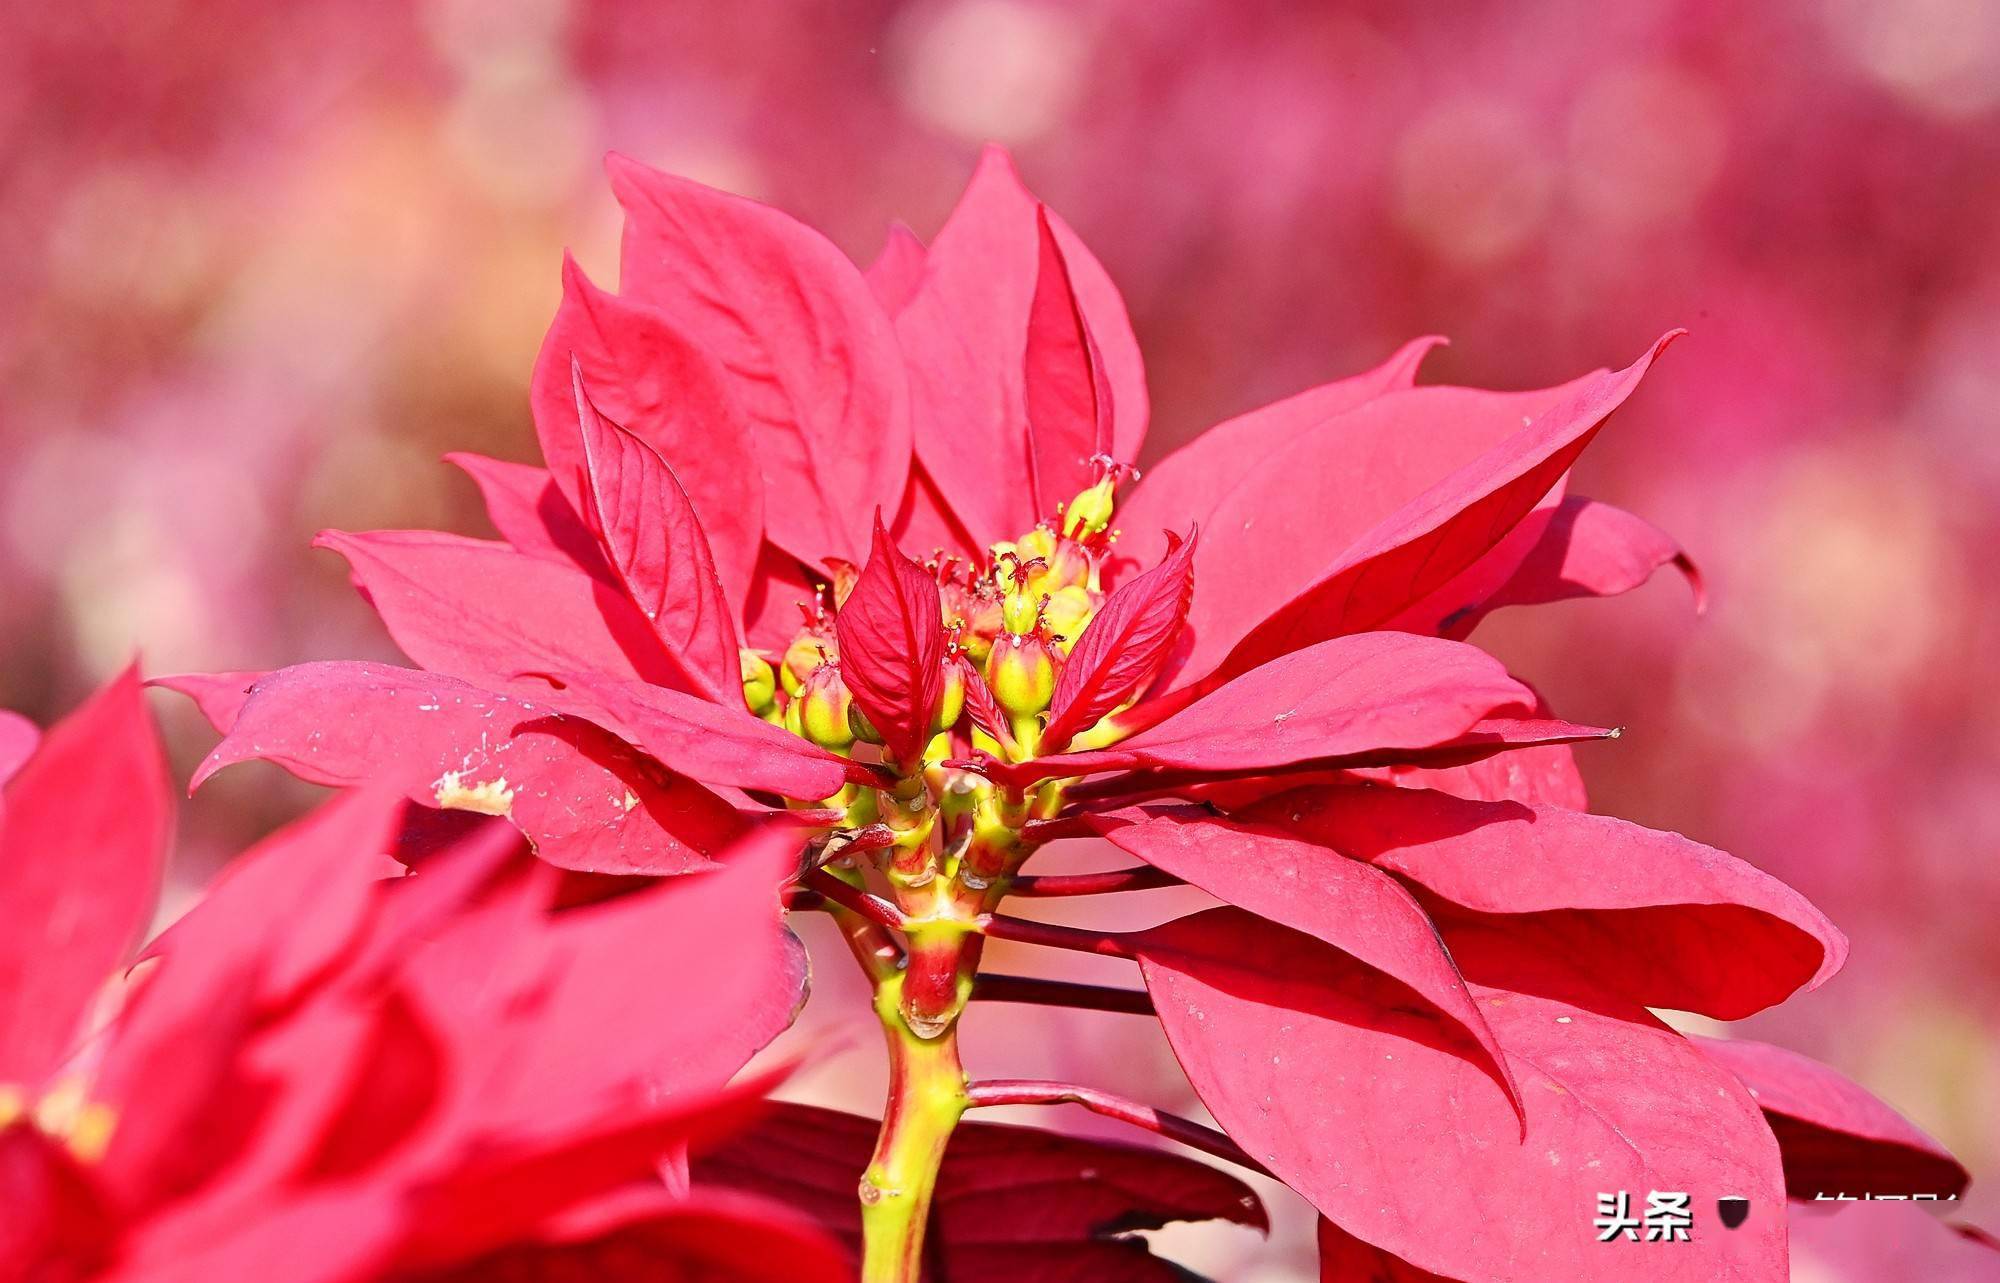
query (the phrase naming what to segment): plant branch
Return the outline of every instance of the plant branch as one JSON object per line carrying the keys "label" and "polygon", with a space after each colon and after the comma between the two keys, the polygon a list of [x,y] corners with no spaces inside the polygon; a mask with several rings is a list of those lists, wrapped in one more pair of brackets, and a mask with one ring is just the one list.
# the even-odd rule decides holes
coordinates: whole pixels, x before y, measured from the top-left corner
{"label": "plant branch", "polygon": [[1029,898],[1049,898],[1097,895],[1184,885],[1183,880],[1156,868],[1143,865],[1130,868],[1071,875],[1030,875],[1013,878],[1008,889],[1010,894]]}
{"label": "plant branch", "polygon": [[821,868],[812,870],[801,879],[801,885],[806,889],[878,926],[898,930],[906,930],[906,919],[901,910],[888,900],[852,885]]}
{"label": "plant branch", "polygon": [[985,914],[977,920],[977,929],[990,938],[1114,957],[1131,958],[1135,956],[1127,935],[1114,932],[1102,932],[1018,918],[1000,914]]}
{"label": "plant branch", "polygon": [[1268,1176],[1269,1171],[1223,1133],[1192,1120],[1092,1088],[1066,1083],[1035,1080],[992,1080],[970,1084],[966,1093],[967,1108],[1015,1105],[1072,1104],[1143,1129]]}
{"label": "plant branch", "polygon": [[1151,1015],[1156,1013],[1150,997],[1145,991],[982,971],[975,977],[973,995],[974,1000],[1055,1006],[1126,1014]]}

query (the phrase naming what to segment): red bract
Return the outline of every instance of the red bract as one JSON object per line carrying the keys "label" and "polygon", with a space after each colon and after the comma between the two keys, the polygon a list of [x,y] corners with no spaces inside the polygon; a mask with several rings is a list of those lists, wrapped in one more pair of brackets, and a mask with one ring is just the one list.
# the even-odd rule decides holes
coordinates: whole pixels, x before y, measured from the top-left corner
{"label": "red bract", "polygon": [[[792,905],[829,912],[872,987],[891,1058],[891,1092],[871,1151],[851,1118],[788,1109],[706,1172],[795,1201],[860,1246],[869,1283],[1002,1272],[1153,1279],[1167,1267],[1106,1233],[1180,1217],[1247,1217],[1227,1184],[1169,1196],[1188,1169],[1120,1151],[1089,1159],[1149,1183],[1112,1201],[1055,1169],[1082,1161],[1066,1141],[956,1126],[976,1107],[1068,1101],[1278,1176],[1318,1208],[1329,1278],[1778,1280],[1787,1272],[1782,1200],[1870,1155],[1942,1189],[1957,1166],[1856,1089],[1732,1043],[1712,1052],[1654,1017],[1655,1006],[1735,1020],[1824,982],[1844,961],[1845,941],[1805,900],[1742,861],[1682,837],[1590,814],[1570,745],[1617,733],[1564,720],[1467,637],[1492,609],[1625,591],[1687,555],[1639,517],[1566,493],[1569,468],[1648,373],[1672,334],[1627,366],[1531,393],[1413,385],[1431,338],[1414,341],[1378,367],[1228,421],[1133,480],[1149,407],[1135,339],[1104,269],[991,151],[930,247],[898,228],[867,273],[781,213],[616,159],[612,179],[627,214],[621,296],[596,290],[573,268],[535,375],[535,422],[550,472],[465,457],[504,543],[411,531],[329,536],[419,671],[316,663],[257,678],[176,679],[226,735],[202,771],[261,756],[325,784],[376,781],[416,804],[506,816],[546,861],[574,870],[737,879],[728,851],[753,829],[788,854]],[[969,1080],[956,1027],[981,996],[1157,1014],[1192,1085],[1227,1135],[1085,1085]],[[1225,905],[1134,933],[1051,926],[1003,912],[1006,898],[1129,892],[1185,881]],[[1147,990],[1091,988],[981,972],[988,937],[1135,961]],[[1695,1207],[1688,1243],[1597,1242],[1598,1196],[1685,1192]],[[749,1028],[703,1034],[722,1073],[789,1013],[797,977],[770,969],[738,997]],[[543,1036],[582,1044],[645,1024],[581,990],[548,999]],[[1023,871],[1046,843],[1099,834],[1143,864],[1068,878]],[[506,900],[474,916],[493,932],[535,914]],[[1712,1211],[1719,1197],[1749,1198],[1750,1220],[1732,1230]],[[1058,1197],[1015,1188],[1048,1176]]]}
{"label": "red bract", "polygon": [[[552,871],[524,860],[504,825],[476,826],[412,877],[388,877],[405,804],[380,788],[353,792],[236,861],[196,908],[151,946],[121,1009],[104,1030],[80,1042],[82,1015],[151,904],[169,806],[150,726],[129,672],[53,732],[11,793],[0,868],[34,870],[51,893],[6,898],[6,940],[39,945],[36,970],[0,972],[0,1009],[7,1012],[8,1119],[0,1120],[0,1275],[34,1280],[397,1279],[480,1277],[533,1260],[541,1278],[588,1267],[596,1278],[841,1279],[848,1272],[835,1245],[772,1204],[739,1197],[669,1195],[657,1168],[740,1121],[753,1099],[725,1081],[791,1018],[804,982],[803,956],[779,922],[777,888],[790,871],[791,843],[767,838],[737,849],[726,872],[558,911]],[[674,1013],[635,1027],[616,1018],[637,1008]],[[706,966],[726,946],[728,968]]]}

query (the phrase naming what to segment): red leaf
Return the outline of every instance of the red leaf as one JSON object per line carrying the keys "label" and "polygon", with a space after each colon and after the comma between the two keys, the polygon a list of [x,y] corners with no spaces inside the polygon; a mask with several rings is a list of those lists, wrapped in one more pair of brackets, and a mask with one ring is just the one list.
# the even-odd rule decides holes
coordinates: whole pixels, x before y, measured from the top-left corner
{"label": "red leaf", "polygon": [[897,222],[889,227],[882,249],[862,273],[871,291],[886,313],[892,318],[906,306],[920,284],[925,268],[926,251],[920,239],[904,224]]}
{"label": "red leaf", "polygon": [[[1557,743],[1520,748],[1464,765],[1442,767],[1396,766],[1356,771],[1355,776],[1406,788],[1425,788],[1472,800],[1541,803],[1580,811],[1588,809],[1588,797],[1571,748],[1567,744]],[[1533,712],[1540,719],[1550,715],[1546,702],[1538,698]]]}
{"label": "red leaf", "polygon": [[1297,585],[1275,612],[1241,616],[1248,627],[1210,628],[1208,610],[1197,624],[1197,654],[1186,671],[1197,674],[1239,636],[1218,671],[1232,674],[1321,638],[1376,627],[1472,565],[1535,507],[1593,438],[1608,416],[1634,391],[1653,360],[1679,332],[1675,330],[1626,370],[1589,377],[1530,423],[1414,497],[1357,538],[1320,571]]}
{"label": "red leaf", "polygon": [[1272,459],[1297,460],[1302,441],[1328,420],[1380,396],[1411,387],[1422,357],[1444,340],[1430,336],[1407,343],[1381,365],[1366,372],[1318,386],[1211,426],[1151,467],[1118,509],[1118,524],[1124,529],[1113,559],[1145,566],[1155,563],[1168,552],[1165,531],[1181,528],[1191,520],[1206,521],[1235,487]]}
{"label": "red leaf", "polygon": [[589,397],[580,367],[573,368],[576,407],[582,438],[592,515],[616,574],[660,640],[697,684],[698,691],[718,703],[740,708],[743,698],[734,609],[725,593],[701,523],[672,468],[644,441],[601,415]]}
{"label": "red leaf", "polygon": [[1566,493],[1568,474],[1564,474],[1510,530],[1456,573],[1379,623],[1378,628],[1464,639],[1477,622],[1476,607],[1501,589],[1531,556],[1553,520]]}
{"label": "red leaf", "polygon": [[1105,601],[1077,640],[1058,677],[1042,744],[1045,752],[1059,752],[1074,736],[1126,702],[1142,694],[1181,635],[1193,594],[1192,562],[1197,531],[1186,542],[1175,545],[1163,562],[1119,587]]}
{"label": "red leaf", "polygon": [[309,782],[343,787],[377,779],[428,805],[504,814],[526,835],[542,858],[563,868],[612,873],[677,874],[710,866],[710,857],[743,831],[745,820],[736,810],[691,780],[676,776],[597,726],[557,713],[545,704],[488,692],[445,676],[369,663],[325,662],[278,670],[257,683],[230,732],[196,771],[193,787],[227,764],[267,758]]}
{"label": "red leaf", "polygon": [[[1042,251],[1036,199],[1023,187],[1004,151],[988,148],[957,206],[931,244],[923,283],[897,318],[896,329],[910,372],[913,415],[927,427],[916,439],[916,452],[965,529],[982,545],[1017,536],[1048,514],[1036,508],[1024,376],[1029,323]],[[1135,457],[1143,440],[1147,409],[1143,370],[1124,307],[1104,270],[1059,219],[1048,219],[1082,316],[1098,343],[1103,373],[1118,412],[1110,452],[1126,461]]]}
{"label": "red leaf", "polygon": [[[388,789],[366,787],[342,794],[233,859],[190,911],[147,946],[146,956],[165,960],[160,974],[146,984],[141,1004],[171,1003],[170,993],[184,994],[191,1009],[226,986],[247,981],[258,1007],[281,1007],[343,958],[369,915],[377,882],[403,872],[388,853],[403,820],[404,799]],[[272,907],[303,898],[299,913],[274,914]],[[312,887],[310,898],[301,897],[299,887]]]}
{"label": "red leaf", "polygon": [[587,675],[557,674],[565,689],[550,694],[551,701],[615,732],[662,763],[671,763],[680,774],[709,783],[765,791],[812,802],[830,797],[850,781],[877,782],[877,777],[865,766],[846,760],[741,709],[721,707],[695,697],[639,682],[593,678]]}
{"label": "red leaf", "polygon": [[461,469],[478,485],[491,523],[504,540],[518,551],[586,571],[596,577],[611,580],[612,573],[592,532],[569,503],[547,469],[495,459],[472,453],[454,452],[443,457]]}
{"label": "red leaf", "polygon": [[[102,1171],[128,1210],[176,1199],[264,1152],[295,1158],[318,1144],[323,1111],[337,1103],[326,1097],[359,1062],[365,1027],[380,1018],[356,1007],[312,1026],[311,1050],[299,1072],[318,1088],[279,1089],[285,1072],[271,1049],[269,1023],[306,1001],[348,965],[375,913],[380,879],[397,866],[384,855],[401,805],[384,790],[368,790],[342,798],[272,836],[231,864],[209,893],[147,950],[157,963],[119,1018],[92,1091],[119,1113]],[[387,1092],[377,1091],[366,1116],[355,1119],[349,1142],[398,1114]]]}
{"label": "red leaf", "polygon": [[67,1148],[26,1121],[0,1126],[0,1205],[8,1209],[0,1221],[0,1278],[37,1283],[63,1283],[67,1279],[96,1277],[116,1256],[118,1245],[116,1224],[88,1174]]}
{"label": "red leaf", "polygon": [[159,743],[135,669],[128,668],[48,732],[39,748],[8,784],[0,824],[0,1082],[37,1087],[69,1051],[93,995],[127,954],[153,914],[173,822],[173,806]]}
{"label": "red leaf", "polygon": [[0,710],[0,785],[5,785],[31,757],[40,741],[40,731],[31,720],[19,714],[6,710]]}
{"label": "red leaf", "polygon": [[1412,1266],[1393,1255],[1353,1237],[1323,1216],[1316,1221],[1321,1283],[1456,1283],[1439,1275]]}
{"label": "red leaf", "polygon": [[532,378],[534,417],[540,446],[556,483],[576,514],[590,511],[585,457],[578,435],[573,363],[580,365],[598,408],[659,453],[674,469],[706,531],[722,583],[739,606],[764,534],[767,515],[763,484],[755,463],[760,445],[729,369],[728,353],[710,346],[695,317],[599,291],[567,257],[564,266],[564,299],[539,354]]}
{"label": "red leaf", "polygon": [[1532,703],[1532,693],[1508,676],[1497,661],[1468,645],[1404,634],[1376,633],[1336,638],[1284,656],[1227,683],[1152,727],[1110,748],[1037,759],[1018,768],[1019,774],[1074,775],[1142,767],[1184,769],[1208,773],[1251,772],[1398,750],[1415,750],[1453,743],[1496,709]]}
{"label": "red leaf", "polygon": [[1941,1145],[1876,1097],[1829,1067],[1787,1049],[1749,1040],[1697,1038],[1695,1043],[1738,1078],[1757,1101],[1779,1142],[1789,1197],[1809,1200],[1818,1195],[1924,1194],[1956,1198],[1970,1182],[1968,1172]]}
{"label": "red leaf", "polygon": [[[546,880],[528,901],[529,917],[504,913],[486,922],[460,916],[406,966],[420,1010],[439,1028],[470,1081],[455,1105],[467,1112],[462,1126],[505,1140],[505,1148],[530,1155],[549,1145],[609,1143],[628,1126],[680,1119],[683,1135],[748,1059],[791,1024],[804,997],[807,974],[803,947],[783,924],[778,888],[797,871],[797,837],[773,828],[731,848],[719,869],[652,884],[626,896],[546,915]],[[513,1167],[511,1155],[495,1153],[495,1168]],[[539,1180],[525,1169],[509,1180]]]}
{"label": "red leaf", "polygon": [[[1199,768],[1153,769],[1126,776],[1111,776],[1070,786],[1067,795],[1072,801],[1102,809],[1153,798],[1176,796],[1233,811],[1306,787],[1333,787],[1373,778],[1382,770],[1455,783],[1495,761],[1525,752],[1537,753],[1583,740],[1613,738],[1617,732],[1557,721],[1487,718],[1447,742],[1426,748],[1373,750],[1335,759],[1317,759],[1295,766],[1270,768],[1262,773],[1214,772]],[[1082,756],[1075,754],[1028,764],[1020,773],[1033,777],[1060,773],[1059,766]],[[1011,780],[1017,778],[1005,764],[980,764],[996,778]]]}
{"label": "red leaf", "polygon": [[1045,206],[1037,205],[1038,266],[1028,317],[1023,385],[1029,440],[1029,468],[1036,513],[1048,515],[1095,482],[1098,474],[1093,458],[1108,457],[1113,449],[1113,396],[1093,337],[1072,290],[1068,271]]}
{"label": "red leaf", "polygon": [[908,766],[919,761],[930,738],[930,722],[942,693],[944,644],[941,606],[936,578],[895,549],[878,516],[870,558],[835,619],[842,673],[856,702],[882,736],[893,759]]}
{"label": "red leaf", "polygon": [[905,494],[890,529],[897,546],[909,546],[928,554],[934,552],[956,556],[968,562],[981,562],[986,551],[964,528],[920,462],[913,461]]}
{"label": "red leaf", "polygon": [[501,1278],[511,1283],[596,1283],[851,1283],[854,1273],[846,1253],[821,1233],[793,1223],[793,1214],[783,1206],[737,1196],[704,1192],[662,1207],[642,1217],[583,1237],[514,1243],[448,1267],[397,1273],[392,1283],[490,1283]]}
{"label": "red leaf", "polygon": [[765,520],[771,540],[809,563],[831,555],[856,561],[867,540],[867,514],[875,504],[893,506],[902,493],[911,451],[908,387],[890,323],[852,263],[818,233],[775,209],[658,172],[614,154],[608,164],[614,190],[627,215],[621,269],[623,287],[683,324],[730,371],[729,389],[753,425],[752,448],[741,452],[711,443],[731,468],[751,456],[762,460],[766,488]]}
{"label": "red leaf", "polygon": [[1520,1108],[1519,1095],[1491,1031],[1469,994],[1434,925],[1412,895],[1384,872],[1273,828],[1252,829],[1218,820],[1167,814],[1133,823],[1114,817],[1099,822],[1101,832],[1120,849],[1239,908],[1314,937],[1394,979],[1459,1026],[1477,1043],[1498,1087]]}
{"label": "red leaf", "polygon": [[751,591],[744,605],[745,639],[749,646],[768,652],[772,660],[782,654],[800,628],[802,616],[800,606],[812,604],[816,595],[816,585],[827,581],[824,572],[815,575],[789,554],[766,542],[759,560]]}
{"label": "red leaf", "polygon": [[1505,584],[1476,607],[1462,626],[1467,632],[1478,617],[1504,606],[1538,604],[1580,597],[1618,595],[1643,585],[1659,568],[1674,564],[1687,579],[1694,594],[1697,613],[1705,608],[1705,590],[1698,569],[1677,543],[1646,521],[1624,510],[1586,498],[1572,496],[1564,499],[1528,556]]}
{"label": "red leaf", "polygon": [[[1447,939],[1509,1062],[1527,1110],[1526,1137],[1459,1026],[1410,999],[1406,987],[1303,935],[1229,909],[1218,908],[1146,933],[1140,954],[1145,977],[1176,1055],[1206,1105],[1227,1132],[1346,1232],[1423,1269],[1455,1279],[1621,1281],[1637,1277],[1698,1283],[1745,1283],[1787,1276],[1778,1156],[1754,1105],[1734,1080],[1644,1010],[1595,991],[1576,976],[1490,931],[1453,930]],[[1687,1244],[1599,1243],[1591,1223],[1598,1193],[1624,1189],[1644,1208],[1647,1190],[1691,1193],[1696,1220]],[[1752,1211],[1746,1225],[1727,1233],[1703,1219],[1723,1195],[1748,1197]]]}
{"label": "red leaf", "polygon": [[1277,797],[1244,814],[1245,819],[1284,824],[1288,830],[1409,878],[1451,903],[1481,914],[1508,915],[1504,927],[1572,960],[1600,983],[1648,1006],[1694,1011],[1722,1019],[1740,1019],[1828,979],[1845,960],[1847,941],[1818,911],[1790,888],[1734,857],[1674,834],[1556,807],[1470,801],[1422,790],[1365,787]]}
{"label": "red leaf", "polygon": [[203,716],[217,731],[226,733],[234,723],[255,682],[265,676],[265,672],[244,670],[199,674],[178,674],[152,677],[145,685],[173,691],[192,699]]}
{"label": "red leaf", "polygon": [[323,532],[314,542],[347,558],[356,582],[377,611],[399,648],[423,668],[501,689],[533,694],[538,685],[523,674],[564,671],[604,673],[690,689],[695,681],[662,645],[648,620],[622,591],[581,571],[521,553],[504,544],[430,531]]}
{"label": "red leaf", "polygon": [[[942,1164],[929,1234],[933,1278],[960,1283],[1005,1283],[1025,1279],[1089,1279],[1106,1283],[1171,1283],[1186,1276],[1148,1252],[1143,1239],[1121,1236],[1179,1221],[1223,1220],[1265,1229],[1264,1211],[1247,1185],[1224,1172],[1173,1153],[1007,1125],[972,1122],[958,1126]],[[797,1210],[852,1245],[860,1242],[860,1216],[852,1191],[869,1158],[879,1124],[875,1120],[809,1106],[785,1104],[691,1164],[696,1185],[741,1189],[761,1194]]]}

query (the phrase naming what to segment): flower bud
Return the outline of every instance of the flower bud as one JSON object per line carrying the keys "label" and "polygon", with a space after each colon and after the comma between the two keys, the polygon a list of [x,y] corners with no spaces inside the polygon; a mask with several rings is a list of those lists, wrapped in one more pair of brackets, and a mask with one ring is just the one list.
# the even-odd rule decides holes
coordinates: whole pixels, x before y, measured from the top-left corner
{"label": "flower bud", "polygon": [[782,657],[779,674],[787,693],[795,696],[799,694],[808,678],[823,664],[837,658],[837,652],[830,638],[808,628],[796,635]]}
{"label": "flower bud", "polygon": [[1049,598],[1043,617],[1048,630],[1056,640],[1056,649],[1066,657],[1096,611],[1096,603],[1089,592],[1081,586],[1069,586],[1058,591]]}
{"label": "flower bud", "polygon": [[852,698],[836,662],[821,663],[805,680],[795,701],[800,732],[808,739],[824,748],[839,750],[847,748],[855,738],[849,719]]}
{"label": "flower bud", "polygon": [[1065,508],[1062,533],[1069,538],[1084,539],[1101,534],[1108,528],[1114,512],[1116,483],[1119,475],[1115,469],[1107,468],[1105,476],[1075,497]]}
{"label": "flower bud", "polygon": [[762,716],[769,712],[775,700],[777,685],[777,678],[770,664],[754,651],[743,649],[739,653],[743,691],[745,704],[752,713]]}
{"label": "flower bud", "polygon": [[1047,567],[1032,577],[1028,583],[1031,591],[1053,595],[1065,588],[1074,587],[1096,589],[1097,560],[1087,545],[1065,536],[1056,541],[1047,558]]}
{"label": "flower bud", "polygon": [[964,709],[966,694],[966,666],[954,654],[948,653],[943,662],[943,680],[939,702],[930,727],[934,735],[947,731],[957,723]]}
{"label": "flower bud", "polygon": [[1056,653],[1041,631],[1037,630],[1025,633],[1005,632],[995,640],[986,665],[986,680],[1001,708],[1014,717],[1030,717],[1045,711],[1053,696],[1056,678]]}

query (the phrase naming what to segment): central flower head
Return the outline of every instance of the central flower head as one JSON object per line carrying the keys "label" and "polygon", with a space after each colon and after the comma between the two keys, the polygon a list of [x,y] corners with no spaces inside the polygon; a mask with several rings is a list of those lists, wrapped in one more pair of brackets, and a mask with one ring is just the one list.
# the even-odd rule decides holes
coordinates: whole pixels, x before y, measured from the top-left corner
{"label": "central flower head", "polygon": [[[945,675],[937,706],[928,711],[931,736],[923,757],[933,764],[950,755],[952,731],[966,706],[968,680],[984,686],[973,707],[995,706],[1008,716],[1007,734],[975,724],[966,733],[973,750],[998,757],[1031,755],[1065,659],[1106,600],[1101,571],[1118,534],[1111,527],[1118,483],[1136,472],[1106,457],[1091,460],[1100,478],[1018,538],[993,542],[982,555],[966,559],[936,548],[920,566],[935,583],[939,617],[948,639],[939,661]],[[882,742],[864,710],[856,707],[841,671],[839,614],[865,576],[846,562],[835,562],[837,574],[800,608],[804,620],[777,657],[783,690],[771,691],[766,680],[771,665],[755,651],[744,651],[745,700],[750,709],[825,748],[847,752],[856,740]],[[867,644],[896,648],[914,643],[910,636],[869,637]]]}

